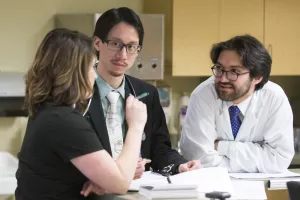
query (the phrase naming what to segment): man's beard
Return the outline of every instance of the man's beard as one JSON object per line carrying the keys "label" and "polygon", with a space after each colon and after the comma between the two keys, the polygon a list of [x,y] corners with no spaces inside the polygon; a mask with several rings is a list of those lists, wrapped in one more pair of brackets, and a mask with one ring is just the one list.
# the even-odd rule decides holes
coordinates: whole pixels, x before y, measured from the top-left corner
{"label": "man's beard", "polygon": [[[111,76],[115,77],[119,77],[124,75],[126,71],[126,70],[119,71],[109,70],[108,72]],[[125,69],[127,68],[128,64],[126,62],[122,61],[115,59],[117,60],[111,60],[112,65],[114,65],[114,61],[115,62],[119,63],[120,62],[124,65],[125,65],[126,68]]]}
{"label": "man's beard", "polygon": [[116,72],[111,70],[110,72],[109,70],[109,74],[114,77],[119,77],[124,75],[124,73],[120,72]]}
{"label": "man's beard", "polygon": [[[224,101],[234,101],[246,95],[249,91],[251,87],[252,78],[249,81],[244,84],[244,85],[239,88],[236,88],[233,84],[229,82],[225,83],[219,83],[221,82],[215,83],[215,88],[219,98]],[[220,85],[227,86],[231,86],[232,92],[222,91],[218,88],[222,86]]]}

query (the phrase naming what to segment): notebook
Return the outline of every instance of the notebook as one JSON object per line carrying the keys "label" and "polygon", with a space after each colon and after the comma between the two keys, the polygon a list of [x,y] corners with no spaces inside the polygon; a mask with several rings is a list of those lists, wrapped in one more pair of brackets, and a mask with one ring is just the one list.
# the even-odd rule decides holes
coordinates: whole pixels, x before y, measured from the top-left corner
{"label": "notebook", "polygon": [[191,198],[198,198],[200,194],[201,193],[197,190],[198,186],[196,185],[179,185],[167,184],[169,185],[153,186],[141,186],[139,189],[139,194],[144,196],[148,199],[159,199],[170,198],[174,199]]}
{"label": "notebook", "polygon": [[[198,185],[198,192],[205,193],[215,191],[227,192],[232,193],[233,191],[233,187],[228,173],[226,168],[216,167],[211,168],[203,168],[170,176],[170,179],[173,185]],[[145,172],[141,179],[133,180],[130,186],[129,191],[138,191],[141,186],[158,186],[169,185],[168,180],[167,182],[167,177],[161,175],[153,172]]]}
{"label": "notebook", "polygon": [[145,171],[147,172],[144,172],[141,178],[137,179],[132,181],[130,186],[129,189],[130,192],[138,192],[140,187],[140,186],[147,185],[147,186],[152,185],[167,185],[168,183],[167,178],[164,176],[160,175],[160,174],[149,171]]}

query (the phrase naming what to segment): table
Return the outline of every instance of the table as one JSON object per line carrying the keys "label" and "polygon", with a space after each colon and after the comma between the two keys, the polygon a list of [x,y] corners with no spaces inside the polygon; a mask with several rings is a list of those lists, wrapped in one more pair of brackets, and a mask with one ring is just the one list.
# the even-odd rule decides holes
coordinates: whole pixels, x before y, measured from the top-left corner
{"label": "table", "polygon": [[[88,200],[144,200],[148,199],[144,197],[135,192],[136,193],[129,193],[125,195],[108,195],[100,197],[95,197]],[[266,192],[268,200],[289,200],[288,192],[285,188],[285,190],[266,190]],[[207,198],[200,198],[197,200],[207,200]],[[194,198],[193,200],[195,200]]]}
{"label": "table", "polygon": [[[140,195],[136,192],[130,192],[125,195],[113,195],[95,196],[89,197],[86,199],[91,200],[146,200],[146,198]],[[267,181],[265,182],[266,192],[268,200],[289,200],[289,197],[287,189],[281,190],[268,190],[267,185]],[[289,169],[292,171],[296,173],[300,173],[300,169]],[[206,199],[204,198],[200,198],[197,200]],[[11,197],[13,198],[8,198],[13,200],[15,198]],[[194,198],[193,200],[195,200]],[[1,197],[0,199],[1,200]]]}
{"label": "table", "polygon": [[[146,198],[142,196],[135,192],[130,192],[132,193],[128,193],[125,195],[108,195],[100,197],[99,197],[93,196],[95,197],[90,198],[90,200],[146,200]],[[265,187],[268,200],[289,200],[289,195],[287,189],[279,190],[268,190],[268,181],[265,181]],[[291,171],[296,173],[300,173],[300,169],[288,169]],[[199,200],[204,199],[206,198],[199,198]]]}
{"label": "table", "polygon": [[[268,199],[269,200],[289,200],[289,196],[288,191],[287,189],[281,190],[268,190],[267,185],[267,181],[265,185],[266,187],[266,192]],[[300,174],[300,169],[288,169],[293,172],[298,173]]]}

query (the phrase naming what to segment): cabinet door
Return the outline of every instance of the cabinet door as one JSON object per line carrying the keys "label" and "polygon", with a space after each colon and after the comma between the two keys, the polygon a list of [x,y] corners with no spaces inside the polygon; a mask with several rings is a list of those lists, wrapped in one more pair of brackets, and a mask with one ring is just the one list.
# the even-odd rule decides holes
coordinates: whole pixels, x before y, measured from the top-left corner
{"label": "cabinet door", "polygon": [[272,57],[273,61],[271,75],[300,75],[299,56],[300,58],[300,25],[299,27],[300,19],[300,0],[265,0],[265,44],[269,51]]}
{"label": "cabinet door", "polygon": [[173,38],[172,45],[173,43],[172,66],[173,64],[172,73],[175,76],[206,76],[212,74],[210,68],[211,67],[210,52],[213,43],[218,42],[219,36],[219,0],[191,0],[187,1],[179,0],[173,0]]}
{"label": "cabinet door", "polygon": [[255,37],[263,43],[264,23],[264,0],[221,0],[220,11],[220,40],[223,41],[227,40],[233,37],[238,35],[249,34]]}

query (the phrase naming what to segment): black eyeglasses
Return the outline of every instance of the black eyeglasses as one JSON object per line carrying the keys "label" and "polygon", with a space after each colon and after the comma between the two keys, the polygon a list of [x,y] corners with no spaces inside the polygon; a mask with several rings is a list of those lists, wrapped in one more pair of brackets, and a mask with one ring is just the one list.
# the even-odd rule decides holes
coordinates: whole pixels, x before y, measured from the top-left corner
{"label": "black eyeglasses", "polygon": [[220,66],[214,65],[211,69],[214,75],[215,76],[219,78],[223,76],[223,73],[226,73],[226,77],[230,80],[232,81],[236,81],[240,75],[243,75],[251,72],[247,71],[249,72],[239,73],[238,73],[234,71],[231,70],[229,71],[224,70],[219,67]]}
{"label": "black eyeglasses", "polygon": [[107,40],[104,42],[108,44],[107,45],[108,49],[115,51],[120,51],[125,47],[127,52],[131,54],[134,54],[139,53],[142,47],[142,46],[135,44],[125,44],[119,41],[111,40]]}

